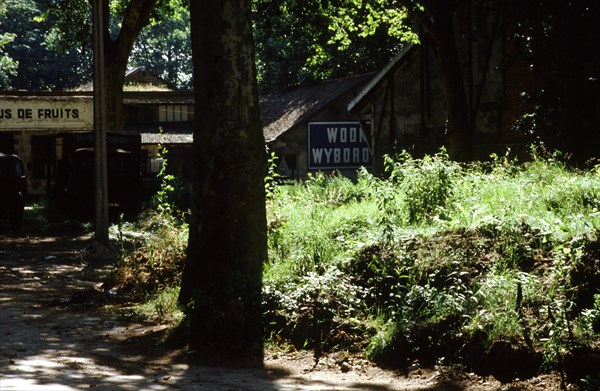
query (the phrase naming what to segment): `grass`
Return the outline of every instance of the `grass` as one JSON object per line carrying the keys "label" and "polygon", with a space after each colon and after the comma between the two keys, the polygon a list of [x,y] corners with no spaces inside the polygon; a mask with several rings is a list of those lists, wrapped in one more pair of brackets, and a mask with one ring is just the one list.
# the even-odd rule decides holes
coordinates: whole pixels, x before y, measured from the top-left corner
{"label": "grass", "polygon": [[[300,349],[314,349],[319,355],[335,350],[357,351],[380,363],[399,366],[418,360],[423,365],[459,364],[479,372],[492,372],[498,359],[516,367],[533,367],[535,372],[553,369],[564,370],[569,358],[585,346],[598,357],[600,331],[600,165],[581,170],[569,167],[554,155],[543,154],[537,148],[526,163],[496,156],[484,163],[461,165],[450,161],[445,151],[417,160],[406,154],[387,158],[385,176],[376,177],[363,170],[355,181],[336,175],[315,174],[306,181],[292,184],[277,184],[277,177],[269,177],[267,206],[269,259],[264,263],[263,296],[265,331],[269,342]],[[124,230],[141,230],[148,233],[136,247],[125,251],[116,280],[153,295],[142,313],[163,317],[178,309],[174,303],[186,242],[187,225],[180,220],[159,213],[116,231],[115,237],[124,237]],[[595,385],[597,374],[588,375],[585,380]],[[530,376],[531,372],[510,372],[514,376]],[[522,363],[511,359],[521,354]]]}
{"label": "grass", "polygon": [[179,287],[169,287],[161,290],[155,295],[152,295],[149,300],[143,302],[133,307],[132,313],[141,318],[152,320],[159,322],[166,322],[177,323],[183,320],[184,314],[177,302],[179,291]]}
{"label": "grass", "polygon": [[[272,320],[269,334],[288,341],[311,341],[329,347],[355,349],[367,352],[371,358],[382,361],[420,359],[438,363],[441,359],[466,363],[466,347],[478,340],[481,360],[495,341],[510,341],[544,357],[545,368],[558,368],[562,359],[577,345],[597,346],[600,341],[596,296],[600,287],[596,245],[600,231],[600,166],[576,171],[552,155],[543,155],[534,150],[530,160],[523,163],[496,156],[489,162],[463,166],[450,161],[444,151],[418,160],[404,154],[386,160],[387,175],[380,179],[362,171],[355,183],[337,176],[327,177],[317,174],[304,183],[276,187],[268,204],[270,258],[265,268],[266,318]],[[301,314],[298,309],[309,305],[320,310],[310,314]],[[321,332],[316,341],[310,328],[319,325]],[[328,322],[306,321],[306,317],[318,318],[320,313]],[[299,324],[301,319],[304,332],[288,325]],[[336,339],[340,329],[344,330],[345,339]],[[352,327],[348,327],[345,317],[353,319]]]}

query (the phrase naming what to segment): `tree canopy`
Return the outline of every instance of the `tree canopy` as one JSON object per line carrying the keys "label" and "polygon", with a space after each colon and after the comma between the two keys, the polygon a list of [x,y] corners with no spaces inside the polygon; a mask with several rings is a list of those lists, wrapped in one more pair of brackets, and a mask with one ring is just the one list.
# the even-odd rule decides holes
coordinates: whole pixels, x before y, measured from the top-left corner
{"label": "tree canopy", "polygon": [[[362,1],[350,0],[307,1],[289,0],[280,1],[254,0],[252,6],[259,81],[262,88],[277,88],[297,84],[303,81],[360,74],[375,71],[385,64],[398,50],[407,30],[399,22],[405,15],[392,9],[377,17],[370,2],[381,3],[381,0]],[[87,83],[91,78],[91,13],[88,0],[28,0],[22,1],[4,0],[11,3],[10,24],[2,23],[0,32],[6,32],[18,42],[28,39],[29,45],[7,45],[7,58],[28,49],[22,57],[36,60],[26,67],[22,66],[8,78],[4,88],[41,89],[59,90]],[[150,16],[147,27],[141,30],[132,48],[128,67],[144,66],[185,90],[191,86],[190,32],[187,5],[179,0],[169,1],[158,1]],[[110,20],[109,33],[112,40],[117,40],[129,2],[122,0],[110,1]],[[3,67],[5,74],[9,67]],[[141,3],[135,0],[129,3]]]}
{"label": "tree canopy", "polygon": [[[87,53],[85,49],[76,45],[64,46],[59,46],[59,35],[68,35],[67,31],[63,32],[53,29],[54,22],[53,18],[40,18],[43,12],[43,0],[4,0],[6,12],[0,15],[0,33],[5,44],[3,49],[0,88],[7,89],[44,90],[53,89],[61,89],[79,84],[82,79],[88,81],[91,74],[90,70],[91,53]],[[72,13],[72,21],[73,25],[81,23],[88,24],[87,20],[76,13]]]}
{"label": "tree canopy", "polygon": [[[4,0],[7,6],[5,15],[0,14],[0,42],[4,44],[2,62],[8,64],[10,58],[19,68],[4,66],[0,72],[3,89],[60,90],[72,88],[89,82],[92,76],[91,7],[87,0]],[[191,72],[189,38],[189,18],[181,0],[165,0],[157,1],[135,0],[131,1],[117,0],[110,2],[110,22],[107,28],[107,34],[113,42],[125,39],[133,25],[126,20],[128,13],[142,5],[151,6],[148,16],[142,25],[151,25],[135,43],[131,55],[130,67],[145,66],[149,69],[155,69],[158,74],[169,78],[178,73],[171,81],[185,88],[189,85]],[[170,51],[165,56],[158,53],[164,54],[166,46]]]}
{"label": "tree canopy", "polygon": [[175,85],[180,89],[192,89],[192,67],[190,33],[190,23],[189,12],[183,8],[176,8],[171,15],[163,15],[160,19],[141,31],[132,51],[129,63],[130,68],[142,66]]}
{"label": "tree canopy", "polygon": [[[11,77],[15,75],[18,63],[5,52],[4,47],[15,39],[15,34],[7,31],[0,32],[0,88],[5,88],[9,85]],[[0,21],[4,22],[5,16],[7,12],[6,4],[5,0],[0,0]],[[0,26],[4,24],[1,22]]]}
{"label": "tree canopy", "polygon": [[379,69],[397,52],[402,44],[402,40],[407,38],[407,30],[401,22],[406,15],[394,9],[389,9],[380,14],[376,12],[371,3],[379,4],[381,0],[364,1],[360,0],[287,0],[281,1],[253,0],[255,41],[259,76],[259,83],[265,88],[274,88],[297,84],[305,80],[316,80],[367,73]]}

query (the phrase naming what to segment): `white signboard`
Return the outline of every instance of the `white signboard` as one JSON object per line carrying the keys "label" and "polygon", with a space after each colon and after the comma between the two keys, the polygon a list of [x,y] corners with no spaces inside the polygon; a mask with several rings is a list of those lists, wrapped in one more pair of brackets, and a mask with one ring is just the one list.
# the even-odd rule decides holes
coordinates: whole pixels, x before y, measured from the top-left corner
{"label": "white signboard", "polygon": [[6,99],[0,98],[0,130],[23,129],[76,129],[87,130],[93,128],[92,100],[80,97],[71,99]]}

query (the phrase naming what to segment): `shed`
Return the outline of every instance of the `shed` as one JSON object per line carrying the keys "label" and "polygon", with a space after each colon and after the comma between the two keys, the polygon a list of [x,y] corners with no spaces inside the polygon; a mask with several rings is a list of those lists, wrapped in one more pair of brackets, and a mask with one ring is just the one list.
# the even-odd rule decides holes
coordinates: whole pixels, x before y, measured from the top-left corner
{"label": "shed", "polygon": [[[280,173],[285,177],[296,179],[306,179],[310,171],[331,171],[335,170],[347,176],[354,176],[357,168],[361,165],[351,161],[344,165],[342,160],[338,166],[330,165],[322,169],[311,164],[311,149],[309,133],[312,124],[329,124],[340,129],[354,127],[360,132],[360,125],[352,115],[345,108],[358,91],[373,77],[373,73],[360,76],[309,82],[280,91],[260,94],[260,104],[265,140],[270,151],[274,151],[280,160]],[[343,149],[340,156],[343,161]],[[315,127],[316,132],[321,131]]]}
{"label": "shed", "polygon": [[[371,131],[369,137],[374,153],[376,171],[382,171],[382,155],[406,150],[417,156],[438,152],[441,146],[447,145],[446,123],[447,119],[447,100],[441,62],[436,49],[427,35],[423,33],[420,44],[407,44],[373,78],[351,101],[347,108],[359,121],[371,121]],[[473,159],[487,159],[492,152],[503,152],[508,147],[519,149],[524,145],[525,137],[514,131],[513,124],[523,113],[523,92],[525,88],[540,85],[540,76],[532,75],[514,48],[514,43],[507,40],[499,25],[495,12],[476,12],[468,13],[470,19],[456,19],[456,41],[461,67],[461,75],[467,99],[469,121],[473,124],[470,140]],[[488,10],[484,7],[476,10]]]}

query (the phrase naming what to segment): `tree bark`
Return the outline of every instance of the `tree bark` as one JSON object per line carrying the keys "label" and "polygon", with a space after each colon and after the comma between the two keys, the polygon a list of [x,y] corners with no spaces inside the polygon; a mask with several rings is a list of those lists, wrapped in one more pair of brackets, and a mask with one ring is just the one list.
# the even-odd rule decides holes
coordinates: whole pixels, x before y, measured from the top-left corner
{"label": "tree bark", "polygon": [[142,28],[149,24],[151,11],[156,7],[157,0],[130,0],[127,7],[124,15],[119,33],[115,39],[111,38],[108,25],[109,17],[108,1],[105,2],[104,13],[105,26],[103,30],[105,35],[106,76],[106,80],[108,88],[106,94],[107,130],[118,130],[123,129],[124,125],[123,106],[123,91],[125,76],[130,55],[134,44]]}
{"label": "tree bark", "polygon": [[456,0],[440,2],[436,0],[424,0],[418,2],[414,0],[399,0],[407,9],[417,22],[429,35],[433,44],[437,50],[442,67],[442,76],[446,93],[447,122],[446,126],[447,144],[449,156],[454,160],[461,161],[469,161],[472,156],[472,145],[473,121],[469,120],[470,111],[467,99],[464,77],[457,45],[454,26],[454,13],[460,2]]}
{"label": "tree bark", "polygon": [[179,300],[190,307],[189,318],[190,329],[189,342],[191,348],[207,356],[240,357],[262,364],[263,344],[261,313],[262,264],[267,258],[264,176],[266,172],[266,153],[260,118],[249,0],[199,0],[190,2],[195,101],[194,145],[195,154],[192,209],[187,256]]}
{"label": "tree bark", "polygon": [[474,121],[469,120],[470,110],[468,106],[467,97],[461,63],[459,58],[458,51],[454,36],[454,29],[452,24],[451,15],[444,15],[449,18],[438,17],[439,28],[441,32],[437,42],[438,52],[442,66],[442,77],[444,81],[446,94],[447,122],[446,128],[448,141],[448,154],[453,160],[462,161],[467,161],[471,160],[472,154],[472,141]]}
{"label": "tree bark", "polygon": [[90,1],[93,8],[94,20],[94,108],[95,148],[95,196],[96,206],[95,210],[96,240],[104,245],[108,244],[108,227],[109,223],[108,210],[107,164],[106,147],[106,131],[111,130],[119,130],[124,128],[123,105],[123,90],[128,61],[134,43],[142,28],[148,24],[151,12],[156,4],[156,0],[131,0],[128,4],[119,34],[116,40],[112,40],[109,32],[110,22],[109,1],[96,2]]}

